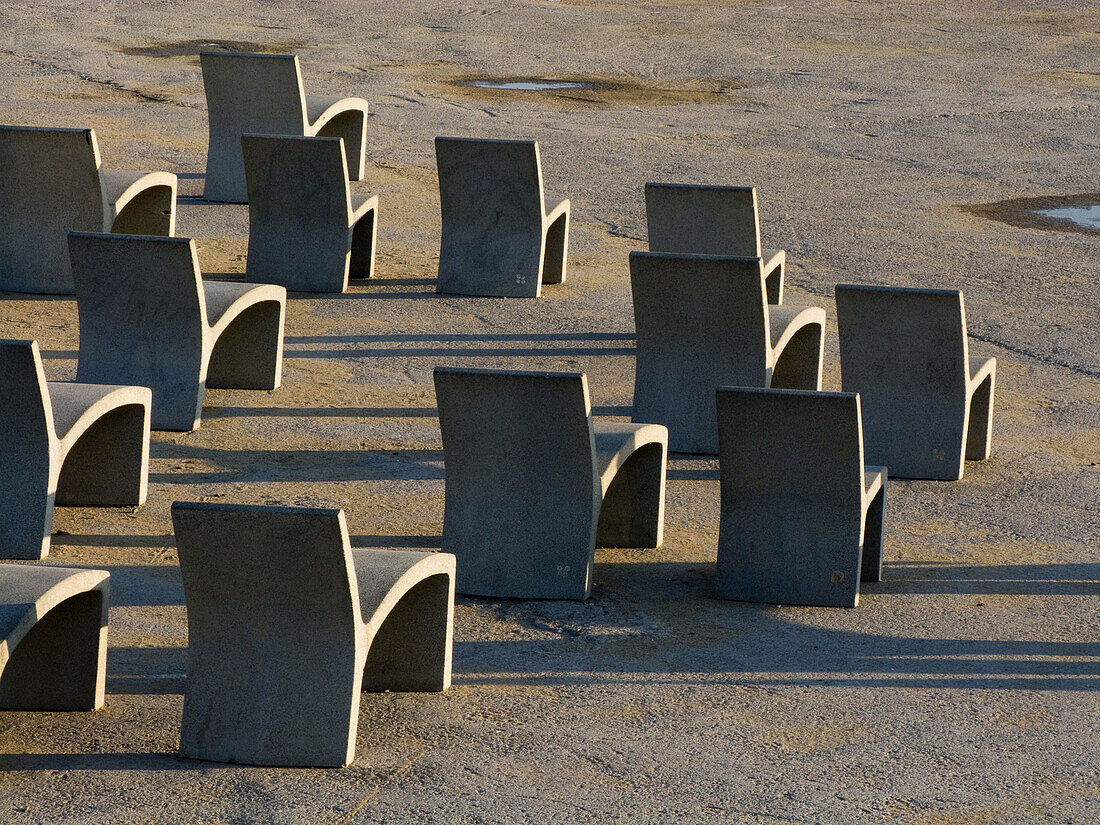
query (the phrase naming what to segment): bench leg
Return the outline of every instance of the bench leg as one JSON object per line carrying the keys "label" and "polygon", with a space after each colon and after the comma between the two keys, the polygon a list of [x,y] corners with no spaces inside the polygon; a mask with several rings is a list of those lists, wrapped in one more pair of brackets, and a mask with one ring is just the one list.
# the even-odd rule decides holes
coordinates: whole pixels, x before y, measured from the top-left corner
{"label": "bench leg", "polygon": [[884,524],[886,489],[886,479],[884,478],[882,487],[870,503],[864,516],[861,573],[861,582],[882,582],[882,572],[884,537]]}
{"label": "bench leg", "polygon": [[317,133],[317,137],[338,137],[343,138],[348,167],[349,180],[359,181],[363,179],[365,172],[365,148],[366,116],[362,111],[348,111],[331,118]]}
{"label": "bench leg", "polygon": [[970,460],[983,460],[989,457],[991,450],[992,418],[994,398],[995,373],[990,375],[976,388],[971,397],[965,449],[965,459]]}
{"label": "bench leg", "polygon": [[211,388],[271,390],[280,387],[283,347],[284,305],[277,301],[263,301],[244,310],[225,330],[215,344],[209,360],[205,386]]}
{"label": "bench leg", "polygon": [[369,644],[361,689],[370,692],[395,691],[436,692],[446,690],[451,684],[451,637],[453,602],[453,578],[448,574],[435,574],[417,583],[402,597],[387,616]]}
{"label": "bench leg", "polygon": [[120,234],[163,236],[172,236],[175,228],[175,192],[170,186],[152,186],[139,194],[126,204],[114,219],[111,228],[111,233]]}
{"label": "bench leg", "polygon": [[149,409],[144,405],[130,404],[110,411],[84,432],[63,460],[56,493],[56,503],[61,505],[108,506],[138,506],[145,502],[147,491],[149,440]]}
{"label": "bench leg", "polygon": [[785,263],[780,263],[773,267],[771,271],[766,273],[765,286],[767,297],[767,303],[773,305],[782,305],[785,271]]}
{"label": "bench leg", "polygon": [[823,330],[820,324],[810,323],[798,330],[789,340],[778,357],[773,370],[770,387],[778,389],[790,389],[820,391],[822,387],[823,359]]}
{"label": "bench leg", "polygon": [[103,706],[104,693],[107,629],[107,602],[105,589],[96,589],[73,596],[57,605],[38,621],[16,646],[0,677],[0,710],[63,711],[91,711]]}
{"label": "bench leg", "polygon": [[664,444],[649,443],[635,451],[620,468],[604,495],[598,522],[596,544],[601,547],[656,548],[662,545],[666,472],[666,449]]}
{"label": "bench leg", "polygon": [[361,216],[354,226],[352,233],[349,273],[350,278],[367,279],[374,277],[377,230],[377,209],[371,209]]}
{"label": "bench leg", "polygon": [[547,284],[563,283],[566,278],[569,223],[569,214],[563,214],[547,228],[544,249],[542,283]]}

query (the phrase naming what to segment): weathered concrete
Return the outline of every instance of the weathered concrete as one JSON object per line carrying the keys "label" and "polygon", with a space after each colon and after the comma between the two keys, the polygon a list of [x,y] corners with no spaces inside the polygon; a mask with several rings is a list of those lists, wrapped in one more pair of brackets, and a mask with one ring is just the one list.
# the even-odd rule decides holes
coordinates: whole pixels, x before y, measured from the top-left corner
{"label": "weathered concrete", "polygon": [[667,433],[663,426],[647,424],[593,424],[586,376],[582,374],[436,368],[434,375],[446,469],[446,498],[442,547],[458,557],[458,592],[471,595],[521,598],[586,599],[591,591],[593,559],[596,545],[656,548],[662,541]]}
{"label": "weathered concrete", "polygon": [[65,505],[138,506],[146,501],[150,427],[150,390],[144,387],[46,381],[37,342],[0,340],[0,371],[5,377],[0,384],[0,470],[5,478],[0,487],[0,559],[44,559],[49,551],[55,503]]}
{"label": "weathered concrete", "polygon": [[344,139],[352,180],[362,180],[364,171],[368,102],[362,98],[305,95],[297,55],[223,53],[203,51],[200,55],[208,113],[209,133],[204,200],[245,203],[248,195],[240,140],[244,134],[338,137]]}
{"label": "weathered concrete", "polygon": [[108,571],[9,564],[0,564],[0,711],[89,711],[101,708],[104,702],[110,576]]}
{"label": "weathered concrete", "polygon": [[67,246],[67,232],[75,230],[169,236],[174,234],[177,178],[173,173],[103,169],[94,130],[13,126],[0,126],[0,289],[34,293],[70,293],[74,291]]}
{"label": "weathered concrete", "polygon": [[91,233],[71,233],[69,240],[79,308],[80,348],[77,379],[90,382],[131,381],[152,388],[152,429],[190,431],[200,427],[205,387],[270,390],[280,387],[286,290],[281,286],[202,281],[192,238],[152,238]]}
{"label": "weathered concrete", "polygon": [[853,607],[859,603],[860,581],[881,582],[887,468],[864,465],[859,395],[849,394],[724,387],[717,390],[718,429],[720,446],[721,515],[715,584],[719,598],[776,604]]}
{"label": "weathered concrete", "polygon": [[271,766],[343,767],[354,760],[360,697],[365,675],[370,690],[441,691],[450,686],[455,558],[445,553],[351,549],[343,511],[175,502],[172,511],[188,613],[188,672],[180,740],[181,755],[207,760]]}
{"label": "weathered concrete", "polygon": [[769,304],[782,304],[786,262],[785,250],[763,249],[760,236],[760,224],[756,188],[751,186],[724,186],[666,183],[645,183],[645,200],[649,250],[655,252],[687,253],[736,257],[762,257]]}
{"label": "weathered concrete", "polygon": [[[955,208],[1016,197],[1095,192],[1100,111],[1092,64],[1100,10],[1067,0],[890,3],[496,2],[329,1],[324,3],[55,1],[5,4],[0,121],[96,127],[106,163],[180,172],[179,234],[193,236],[205,277],[241,278],[247,241],[247,207],[200,202],[208,130],[197,51],[216,37],[248,51],[300,51],[309,91],[354,94],[372,101],[370,172],[354,189],[384,199],[375,280],[350,283],[348,294],[289,297],[283,384],[276,393],[208,389],[202,429],[190,434],[152,433],[149,503],[138,510],[58,508],[49,563],[110,569],[113,578],[106,706],[98,714],[0,714],[0,818],[11,825],[252,823],[620,823],[666,825],[837,823],[1048,825],[1100,820],[1096,767],[1100,741],[1100,586],[1096,398],[1100,396],[1100,237],[1009,226]],[[647,180],[757,182],[763,241],[788,251],[787,299],[826,308],[824,388],[841,389],[832,288],[840,281],[964,289],[972,349],[998,358],[996,442],[989,461],[969,463],[961,483],[891,480],[883,583],[863,583],[858,610],[753,605],[713,598],[720,495],[716,457],[669,456],[664,545],[659,550],[598,549],[588,602],[457,598],[453,688],[442,694],[384,693],[362,699],[354,767],[342,770],[261,769],[180,759],[177,751],[186,665],[186,619],[169,509],[179,499],[342,507],[356,547],[439,549],[444,509],[443,457],[432,386],[434,365],[586,372],[596,422],[630,420],[635,345],[626,254],[647,247],[642,185]],[[441,296],[434,293],[440,224],[433,137],[442,133],[539,139],[550,203],[572,198],[569,281],[530,301]],[[76,376],[77,302],[7,294],[0,299],[0,336],[38,339],[50,380]],[[550,92],[498,91],[462,85],[471,76],[590,79],[601,87]]]}
{"label": "weathered concrete", "polygon": [[437,288],[438,293],[503,297],[539,297],[543,283],[557,284],[565,282],[569,236],[570,200],[563,200],[546,213],[539,146],[537,141],[436,137],[435,146],[442,223]]}
{"label": "weathered concrete", "polygon": [[858,392],[864,400],[865,449],[871,462],[887,465],[894,477],[941,480],[962,479],[965,459],[982,460],[990,456],[996,367],[996,358],[969,357],[962,291],[838,284],[836,294],[843,389],[847,392]]}
{"label": "weathered concrete", "polygon": [[242,139],[245,169],[248,187],[249,227],[246,280],[250,282],[277,284],[293,291],[344,293],[350,274],[359,279],[373,276],[377,230],[378,197],[356,196],[354,204],[350,193],[346,157],[342,139],[332,138],[245,135]]}
{"label": "weathered concrete", "polygon": [[822,386],[825,312],[822,308],[789,303],[779,306],[767,304],[761,258],[741,258],[632,251],[629,258],[637,344],[633,415],[636,420],[658,422],[668,427],[670,449],[677,452],[717,455],[718,445],[714,392],[721,385],[819,390]]}

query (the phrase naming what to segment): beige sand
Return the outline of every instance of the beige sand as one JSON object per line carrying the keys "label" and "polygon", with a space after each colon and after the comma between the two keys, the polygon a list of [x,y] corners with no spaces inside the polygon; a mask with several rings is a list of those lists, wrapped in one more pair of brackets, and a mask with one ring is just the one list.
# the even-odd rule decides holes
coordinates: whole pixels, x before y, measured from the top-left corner
{"label": "beige sand", "polygon": [[[7,823],[729,822],[1082,823],[1100,820],[1097,712],[1100,687],[1100,336],[1097,234],[1017,227],[962,210],[960,205],[1097,192],[1099,10],[1074,2],[891,3],[515,2],[75,2],[6,3],[0,13],[0,122],[95,127],[110,165],[170,170],[181,174],[180,233],[195,236],[208,274],[243,272],[248,209],[201,203],[207,125],[196,51],[203,42],[299,52],[310,92],[358,94],[371,101],[368,178],[354,188],[381,196],[378,278],[343,295],[289,300],[284,388],[274,393],[210,391],[200,432],[153,435],[149,504],[136,511],[59,508],[49,564],[104,567],[113,574],[107,708],[94,714],[0,713],[0,821]],[[455,687],[446,694],[364,696],[356,764],[344,771],[247,769],[176,758],[187,627],[168,510],[173,499],[340,505],[360,546],[438,547],[444,472],[430,376],[435,364],[586,370],[600,416],[629,415],[634,351],[626,253],[645,246],[642,184],[649,179],[758,185],[766,244],[788,250],[790,295],[832,305],[832,285],[842,281],[963,288],[974,351],[999,358],[993,458],[968,466],[962,483],[890,482],[885,583],[866,586],[856,611],[751,606],[711,598],[719,495],[715,460],[678,458],[670,463],[666,547],[654,552],[600,551],[593,597],[585,604],[461,599],[456,612]],[[539,139],[549,195],[573,199],[570,280],[536,301],[437,297],[433,294],[439,223],[432,140],[438,134]],[[0,336],[39,339],[50,379],[74,376],[78,333],[73,299],[0,297]],[[494,91],[460,84],[481,77],[592,78],[597,88],[546,93]],[[834,317],[826,338],[826,389],[840,388]]]}

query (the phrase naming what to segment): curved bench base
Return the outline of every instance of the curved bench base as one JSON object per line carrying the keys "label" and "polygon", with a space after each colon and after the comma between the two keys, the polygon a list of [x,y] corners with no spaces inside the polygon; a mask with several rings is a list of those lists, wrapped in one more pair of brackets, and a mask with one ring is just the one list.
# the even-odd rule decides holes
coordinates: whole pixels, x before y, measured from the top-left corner
{"label": "curved bench base", "polygon": [[0,710],[41,711],[88,711],[100,708],[104,700],[109,575],[106,571],[0,564],[0,682]]}

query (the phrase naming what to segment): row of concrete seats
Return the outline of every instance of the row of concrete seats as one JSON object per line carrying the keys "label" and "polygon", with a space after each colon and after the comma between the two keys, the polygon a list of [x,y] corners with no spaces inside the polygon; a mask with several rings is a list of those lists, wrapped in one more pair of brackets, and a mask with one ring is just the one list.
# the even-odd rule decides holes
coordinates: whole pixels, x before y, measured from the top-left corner
{"label": "row of concrete seats", "polygon": [[[172,512],[187,609],[188,629],[188,676],[181,727],[180,753],[194,758],[261,765],[344,766],[353,760],[361,691],[446,691],[451,680],[455,558],[447,553],[351,549],[343,511],[176,502]],[[104,702],[109,572],[0,563],[0,710],[97,710]]]}
{"label": "row of concrete seats", "polygon": [[[342,511],[176,502],[173,514],[189,620],[188,680],[181,726],[181,754],[206,759],[269,765],[342,765],[352,761],[360,690],[444,690],[449,685],[456,556],[467,593],[584,598],[590,584],[593,543],[604,538],[619,546],[660,544],[663,513],[665,434],[662,427],[616,424],[593,427],[585,376],[439,368],[436,378],[448,473],[443,548],[456,554],[351,550]],[[856,604],[859,577],[877,579],[880,565],[885,472],[863,466],[860,451],[858,398],[850,395],[719,389],[722,441],[722,531],[718,567],[719,596],[803,603]],[[0,566],[4,656],[0,660],[0,707],[86,708],[103,702],[106,572],[22,567],[17,578]],[[759,553],[760,541],[780,524],[802,541],[802,559]],[[486,420],[486,409],[519,415],[536,408],[546,417],[506,431]],[[34,695],[45,671],[70,687],[64,693]],[[505,531],[471,542],[472,529],[501,524]],[[563,522],[561,510],[587,496],[590,504]],[[517,543],[516,536],[532,533],[528,521],[541,517],[534,543]],[[815,519],[791,518],[796,509],[808,510]],[[790,566],[802,564],[792,590]],[[745,421],[756,422],[756,431],[746,438]],[[802,476],[797,488],[788,482],[795,470]]]}
{"label": "row of concrete seats", "polygon": [[[482,595],[582,599],[588,595],[596,545],[656,547],[662,539],[666,453],[672,428],[674,448],[720,455],[722,506],[716,583],[719,596],[775,603],[856,605],[861,579],[880,578],[886,467],[865,465],[859,394],[821,392],[823,309],[782,304],[785,254],[761,249],[754,189],[648,184],[646,194],[651,251],[630,258],[639,340],[634,424],[594,422],[584,375],[438,369],[435,378],[447,473],[443,554],[351,551],[341,512],[178,504],[173,511],[189,613],[190,664],[181,740],[184,755],[261,764],[345,764],[352,758],[359,689],[442,690],[449,684],[451,623],[456,570],[460,592]],[[346,288],[348,274],[371,275],[378,200],[351,200],[345,142],[355,140],[361,178],[366,105],[306,102],[296,58],[272,61],[296,81],[298,104],[264,102],[275,125],[231,118],[217,126],[211,88],[237,82],[205,54],[202,66],[212,113],[207,198],[237,200],[240,190],[216,190],[217,181],[243,175],[250,204],[250,275],[286,261],[273,239],[327,237],[333,287]],[[443,217],[439,291],[463,294],[536,295],[546,282],[565,280],[569,202],[545,212],[538,147],[533,141],[436,140]],[[181,402],[198,426],[203,370],[220,373],[214,339],[237,315],[254,318],[236,334],[263,329],[266,349],[247,358],[265,376],[273,358],[277,386],[285,291],[249,303],[250,286],[202,284],[190,240],[82,233],[69,240],[81,311],[81,363],[85,362],[85,314],[116,301],[103,324],[88,320],[88,369],[120,346],[113,327],[126,323],[115,286],[162,266],[187,275],[198,294],[196,371]],[[28,627],[53,627],[40,617],[61,613],[62,593],[100,593],[88,602],[105,611],[106,575],[58,571],[57,578],[18,585],[36,596],[1,615],[17,615],[1,661],[0,700],[27,688],[14,649],[35,650]],[[994,364],[967,365],[961,435],[968,458],[988,455]],[[865,375],[891,404],[914,401],[883,377],[883,360],[858,352],[841,372]],[[156,363],[156,344],[133,358],[149,384],[168,383],[181,371],[176,363]],[[917,358],[939,399],[958,384]],[[890,309],[878,303],[873,320],[854,326],[891,334]],[[321,204],[316,225],[293,215],[279,203]],[[950,466],[946,439],[913,448]],[[150,415],[167,389],[143,396],[145,459]],[[103,617],[95,679],[102,701]],[[960,293],[943,293],[957,299],[964,363],[966,342]],[[52,610],[22,609],[47,597],[59,600]],[[250,96],[236,91],[228,106],[243,111]],[[172,294],[150,317],[183,304]],[[704,337],[713,335],[713,352],[699,358]],[[291,278],[309,262],[304,258],[279,277]],[[304,175],[324,155],[325,173]],[[842,296],[867,290],[839,287],[839,315]],[[141,388],[96,388],[125,395]],[[81,271],[96,273],[85,290]],[[278,347],[270,344],[277,315]]]}
{"label": "row of concrete seats", "polygon": [[[718,454],[714,390],[720,386],[821,390],[825,310],[787,303],[778,307],[766,303],[762,259],[632,251],[630,265],[637,344],[633,415],[639,420],[664,424],[669,428],[670,450],[687,453]],[[990,454],[996,359],[969,356],[962,292],[957,291],[840,284],[835,289],[840,346],[842,390],[862,396],[865,447],[872,462],[889,466],[894,477],[945,480],[962,479],[965,459],[982,460]]]}
{"label": "row of concrete seats", "polygon": [[65,294],[74,292],[66,237],[69,231],[112,232],[170,236],[175,229],[177,177],[170,173],[103,169],[94,130],[8,126],[0,126],[0,289],[30,293]]}
{"label": "row of concrete seats", "polygon": [[[342,291],[348,282],[343,259],[350,254],[352,275],[370,277],[377,208],[350,199],[345,181],[363,179],[368,103],[360,98],[317,97],[305,94],[299,61],[296,55],[237,54],[207,51],[199,54],[210,125],[204,199],[250,204],[249,280],[276,283],[308,291]],[[442,218],[438,290],[445,293],[513,297],[538,296],[543,283],[559,283],[565,280],[570,210],[568,199],[546,211],[539,148],[535,141],[486,140],[442,137],[435,140]],[[708,254],[764,256],[770,303],[782,303],[784,256],[782,250],[761,250],[754,189],[725,190],[668,185],[646,187],[651,249],[662,251],[694,251]],[[339,161],[336,140],[343,139],[347,160]],[[362,228],[353,229],[361,215],[371,217]]]}
{"label": "row of concrete seats", "polygon": [[[172,237],[175,226],[177,178],[173,173],[105,170],[101,166],[94,130],[11,126],[0,126],[0,289],[41,294],[66,294],[75,291],[67,239],[70,231]],[[246,135],[242,138],[251,206],[246,282],[275,284],[296,291],[343,292],[350,277],[373,277],[378,199],[350,193],[343,138],[304,138]]]}
{"label": "row of concrete seats", "polygon": [[286,289],[278,286],[202,281],[192,240],[182,238],[70,232],[72,270],[78,292],[79,348],[76,382],[46,382],[35,341],[0,341],[0,360],[8,378],[0,392],[0,465],[10,469],[7,484],[0,488],[0,558],[41,559],[48,554],[54,504],[136,506],[145,502],[150,429],[188,431],[199,427],[205,387],[272,390],[280,386]]}
{"label": "row of concrete seats", "polygon": [[[641,419],[669,424],[674,451],[714,453],[717,448],[712,389],[720,384],[821,389],[824,310],[783,304],[784,252],[762,249],[754,188],[647,183],[645,195],[651,254],[631,254],[631,276],[638,341],[638,375],[634,408]],[[902,462],[888,459],[898,477],[961,478],[963,452],[938,433],[960,429],[934,414],[929,427],[926,404],[907,401],[918,382],[926,395],[960,395],[977,398],[978,420],[991,420],[994,365],[967,357],[961,294],[929,292],[846,288],[838,292],[844,389],[864,393],[871,453],[905,453]],[[545,216],[537,143],[438,138],[437,142],[443,222],[438,290],[468,294],[537,295],[546,271],[552,280],[564,280],[569,214],[567,201]],[[377,198],[351,200],[340,139],[243,137],[251,190],[280,189],[281,195],[253,200],[247,278],[255,283],[270,280],[298,289],[345,289],[349,273],[369,277],[373,270]],[[88,346],[82,333],[81,380],[152,385],[177,380],[180,364],[162,365],[163,346],[117,347],[130,312],[125,298],[148,288],[148,259],[167,261],[168,275],[190,293],[189,279],[201,282],[194,253],[135,239],[90,241],[80,234],[64,267],[72,284],[72,260],[85,264],[81,280],[82,308],[95,305],[107,312],[89,312]],[[182,392],[155,393],[153,428],[193,429],[200,415],[186,408],[201,380],[216,338],[244,309],[263,303],[233,326],[235,345],[256,339],[257,327],[274,327],[276,289],[218,283],[202,285],[214,318],[204,342],[196,343],[199,381]],[[66,142],[95,154],[94,135],[88,131],[44,130],[0,129],[15,159]],[[274,358],[247,353],[229,371],[236,376],[249,366],[275,377],[224,383],[218,357],[212,361],[210,386],[278,387],[278,349],[269,347]],[[0,235],[13,241],[29,237],[17,218],[26,212],[8,202]],[[161,228],[170,233],[174,204],[171,185],[154,182],[152,202],[170,207]],[[129,370],[100,354],[112,351],[132,354]],[[326,155],[324,175],[306,164],[310,153]],[[982,440],[979,426],[969,453],[980,453]],[[922,357],[938,368],[921,377]],[[959,362],[968,365],[964,381],[957,380]],[[90,276],[107,280],[89,287]]]}
{"label": "row of concrete seats", "polygon": [[[118,173],[134,184],[103,213],[106,196],[93,131],[0,126],[0,248],[8,264],[0,269],[0,288],[49,293],[74,291],[64,237],[70,230],[171,236],[174,226],[176,177],[168,173]],[[351,194],[343,137],[301,137],[244,132],[235,136],[239,144],[231,166],[242,165],[249,205],[249,246],[245,280],[302,291],[344,292],[350,277],[368,278],[373,275],[377,227],[378,198]],[[438,288],[443,293],[508,297],[538,297],[542,283],[559,283],[565,280],[570,212],[568,199],[546,213],[537,142],[436,138],[442,220]],[[784,252],[761,249],[755,190],[750,187],[699,187],[649,184],[646,193],[651,250],[764,257],[769,303],[782,303]],[[223,147],[225,128],[211,113],[211,147]],[[244,126],[286,128],[252,120]],[[72,170],[86,168],[90,173],[74,180]],[[213,158],[208,162],[222,167],[230,162]]]}
{"label": "row of concrete seats", "polygon": [[[442,548],[457,558],[457,592],[490,597],[586,599],[590,593],[595,547],[657,548],[662,542],[668,430],[657,424],[594,422],[584,373],[545,373],[436,367],[434,377],[445,458],[445,508]],[[886,468],[864,465],[858,395],[718,386],[716,422],[720,442],[721,518],[716,587],[719,597],[769,603],[856,606],[860,580],[878,581],[881,577]]]}
{"label": "row of concrete seats", "polygon": [[272,390],[281,385],[286,293],[282,286],[203,280],[193,239],[183,238],[72,232],[68,238],[72,271],[76,289],[79,324],[78,382],[138,384],[152,389],[151,429],[189,431],[199,428],[205,387]]}

